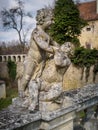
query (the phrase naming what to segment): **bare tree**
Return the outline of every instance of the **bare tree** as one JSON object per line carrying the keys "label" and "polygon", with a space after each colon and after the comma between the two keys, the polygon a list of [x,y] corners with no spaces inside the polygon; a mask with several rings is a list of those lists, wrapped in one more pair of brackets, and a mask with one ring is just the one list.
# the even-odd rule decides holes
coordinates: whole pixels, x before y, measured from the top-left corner
{"label": "bare tree", "polygon": [[17,6],[15,7],[11,7],[13,8],[6,10],[8,9],[3,9],[1,12],[2,19],[3,23],[3,27],[7,29],[13,29],[17,31],[19,39],[19,43],[20,41],[21,45],[24,45],[25,41],[26,41],[24,37],[27,35],[23,35],[27,33],[28,32],[24,33],[23,27],[24,29],[24,17],[27,16],[25,17],[29,16],[27,17],[33,17],[29,14],[31,13],[27,13],[27,15],[24,10],[24,5],[23,1],[19,0],[16,0],[17,4]]}

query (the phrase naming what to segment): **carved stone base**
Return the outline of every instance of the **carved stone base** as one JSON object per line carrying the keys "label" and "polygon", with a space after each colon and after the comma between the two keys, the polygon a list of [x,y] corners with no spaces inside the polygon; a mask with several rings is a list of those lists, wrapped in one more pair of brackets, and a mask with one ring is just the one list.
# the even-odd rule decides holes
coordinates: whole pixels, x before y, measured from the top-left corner
{"label": "carved stone base", "polygon": [[[18,97],[13,99],[13,104],[6,110],[2,112],[1,113],[1,118],[0,123],[2,123],[2,127],[1,125],[0,128],[4,128],[4,130],[12,130],[16,129],[21,130],[73,130],[73,121],[75,117],[75,115],[76,107],[70,103],[69,104],[71,105],[68,105],[67,100],[66,101],[66,106],[64,107],[62,103],[60,104],[59,104],[55,102],[41,102],[40,100],[39,108],[42,110],[38,111],[39,110],[33,111],[29,111],[27,107],[29,105],[24,105],[26,106],[22,107],[24,103],[25,100],[21,98]],[[5,118],[4,119],[4,120],[1,119]]]}
{"label": "carved stone base", "polygon": [[49,112],[45,113],[42,113],[42,119],[43,119],[41,124],[40,129],[45,130],[73,130],[73,121],[75,117],[75,112],[73,109],[71,112],[71,108],[66,109],[64,108],[65,109],[60,109],[56,111],[54,111],[47,113]]}

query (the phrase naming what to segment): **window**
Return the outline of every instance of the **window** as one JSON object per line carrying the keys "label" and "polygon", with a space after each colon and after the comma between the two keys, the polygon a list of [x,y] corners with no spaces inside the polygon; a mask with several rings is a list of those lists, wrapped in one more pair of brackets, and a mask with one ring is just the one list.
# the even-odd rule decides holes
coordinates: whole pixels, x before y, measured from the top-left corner
{"label": "window", "polygon": [[86,28],[87,31],[91,31],[91,28],[89,27]]}

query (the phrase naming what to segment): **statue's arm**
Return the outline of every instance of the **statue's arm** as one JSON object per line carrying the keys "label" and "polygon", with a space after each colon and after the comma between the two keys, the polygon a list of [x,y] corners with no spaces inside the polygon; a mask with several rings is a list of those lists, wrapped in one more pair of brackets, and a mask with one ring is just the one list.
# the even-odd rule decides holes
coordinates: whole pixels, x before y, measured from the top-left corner
{"label": "statue's arm", "polygon": [[50,44],[49,46],[50,42],[50,38],[48,34],[44,32],[41,28],[37,28],[37,30],[35,30],[33,34],[33,38],[37,45],[42,49],[50,53],[51,53],[55,52],[53,50],[53,48]]}

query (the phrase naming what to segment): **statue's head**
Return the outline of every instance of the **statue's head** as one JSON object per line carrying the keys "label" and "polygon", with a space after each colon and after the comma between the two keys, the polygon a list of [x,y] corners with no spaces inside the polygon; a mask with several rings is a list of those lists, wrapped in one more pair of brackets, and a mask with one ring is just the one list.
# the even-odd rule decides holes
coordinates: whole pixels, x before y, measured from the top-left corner
{"label": "statue's head", "polygon": [[36,18],[37,24],[38,25],[42,25],[49,21],[53,21],[53,9],[49,8],[44,8],[39,10],[38,9]]}
{"label": "statue's head", "polygon": [[69,58],[66,53],[59,48],[60,49],[56,50],[54,57],[54,61],[56,65],[57,66],[64,67],[68,67],[69,66],[71,62]]}

